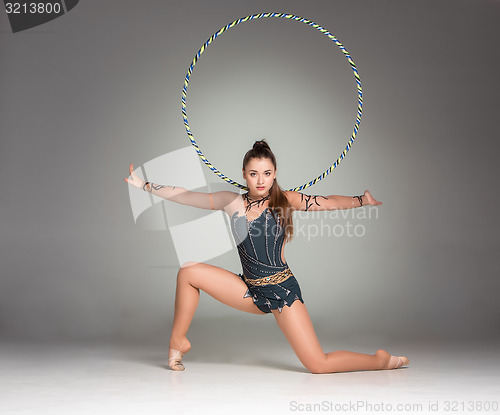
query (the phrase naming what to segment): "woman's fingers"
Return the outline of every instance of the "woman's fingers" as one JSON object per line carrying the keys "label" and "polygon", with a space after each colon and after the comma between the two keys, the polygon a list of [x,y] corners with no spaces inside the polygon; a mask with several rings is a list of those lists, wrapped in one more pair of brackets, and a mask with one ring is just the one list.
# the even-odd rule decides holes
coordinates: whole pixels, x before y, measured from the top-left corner
{"label": "woman's fingers", "polygon": [[133,163],[132,162],[129,166],[129,171],[130,175],[129,178],[125,178],[125,181],[130,184],[136,187],[138,187],[140,186],[142,181],[136,174],[133,167]]}
{"label": "woman's fingers", "polygon": [[135,173],[134,169],[133,168],[133,163],[131,163],[129,167],[129,171],[130,175],[134,180],[137,179],[138,179],[138,177]]}

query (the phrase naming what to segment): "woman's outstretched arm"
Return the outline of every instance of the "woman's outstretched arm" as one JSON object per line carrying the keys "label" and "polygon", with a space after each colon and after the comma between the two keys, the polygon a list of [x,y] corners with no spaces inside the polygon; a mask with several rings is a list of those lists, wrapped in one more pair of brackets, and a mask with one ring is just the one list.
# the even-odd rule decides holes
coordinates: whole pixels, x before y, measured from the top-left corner
{"label": "woman's outstretched arm", "polygon": [[178,186],[161,185],[145,181],[138,177],[133,168],[133,163],[129,165],[130,178],[125,178],[126,182],[138,188],[153,194],[159,197],[185,205],[206,209],[217,210],[224,210],[240,193],[225,191],[210,193],[198,192],[194,192]]}
{"label": "woman's outstretched arm", "polygon": [[377,201],[367,189],[362,196],[352,196],[332,195],[328,196],[312,195],[307,195],[300,192],[290,191],[286,191],[284,192],[293,209],[303,211],[335,210],[346,209],[370,205],[380,205],[383,203]]}

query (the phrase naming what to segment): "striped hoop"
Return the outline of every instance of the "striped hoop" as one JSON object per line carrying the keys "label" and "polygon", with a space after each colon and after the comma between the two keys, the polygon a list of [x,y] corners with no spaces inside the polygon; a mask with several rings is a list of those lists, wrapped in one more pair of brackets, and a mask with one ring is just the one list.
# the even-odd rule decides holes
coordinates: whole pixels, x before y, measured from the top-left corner
{"label": "striped hoop", "polygon": [[362,114],[362,102],[363,104],[361,81],[356,67],[349,53],[339,41],[332,34],[322,27],[311,21],[295,15],[282,13],[262,13],[247,16],[234,21],[228,24],[212,35],[198,51],[189,67],[186,75],[182,92],[182,110],[183,118],[187,134],[198,155],[201,159],[214,173],[227,182],[244,190],[248,190],[247,187],[231,179],[226,176],[213,166],[203,154],[195,140],[189,126],[186,108],[186,101],[188,84],[195,65],[197,61],[206,48],[221,34],[225,31],[241,23],[254,19],[271,17],[284,18],[301,22],[306,24],[318,30],[334,42],[340,49],[347,59],[354,73],[358,94],[358,104],[356,118],[352,134],[346,146],[336,161],[323,173],[313,180],[307,183],[288,190],[299,191],[315,184],[325,177],[343,160],[350,148],[357,134]]}

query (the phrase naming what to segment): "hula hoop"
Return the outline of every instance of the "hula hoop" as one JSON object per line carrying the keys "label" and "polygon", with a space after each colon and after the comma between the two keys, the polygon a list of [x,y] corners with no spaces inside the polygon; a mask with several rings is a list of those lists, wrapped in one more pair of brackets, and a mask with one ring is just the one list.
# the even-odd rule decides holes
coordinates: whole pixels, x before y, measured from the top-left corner
{"label": "hula hoop", "polygon": [[206,48],[221,34],[225,31],[239,24],[253,19],[273,17],[290,19],[304,23],[318,30],[334,42],[340,49],[347,59],[353,71],[356,82],[358,94],[358,104],[356,118],[352,134],[345,148],[335,162],[326,171],[316,178],[307,183],[288,190],[299,191],[315,184],[325,177],[343,160],[350,148],[357,134],[362,114],[362,105],[363,103],[361,81],[356,67],[350,55],[341,43],[332,34],[322,27],[311,21],[295,15],[282,13],[262,13],[247,16],[234,21],[228,24],[212,35],[204,44],[197,53],[187,71],[182,92],[182,111],[185,128],[188,136],[197,153],[203,162],[216,174],[225,181],[242,189],[249,190],[246,186],[242,185],[226,176],[213,166],[203,154],[195,140],[189,126],[186,108],[186,100],[189,81],[195,65],[197,61]]}

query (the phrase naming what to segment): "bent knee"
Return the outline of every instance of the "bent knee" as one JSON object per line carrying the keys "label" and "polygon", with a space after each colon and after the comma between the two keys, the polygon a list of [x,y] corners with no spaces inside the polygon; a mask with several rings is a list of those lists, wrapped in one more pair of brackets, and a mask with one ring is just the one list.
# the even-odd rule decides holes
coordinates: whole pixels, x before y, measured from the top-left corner
{"label": "bent knee", "polygon": [[311,367],[306,367],[307,371],[308,370],[313,374],[319,374],[326,373],[323,367],[319,366],[313,366]]}
{"label": "bent knee", "polygon": [[314,374],[328,373],[326,371],[326,357],[324,360],[320,359],[316,359],[305,363],[304,365],[307,370]]}
{"label": "bent knee", "polygon": [[177,280],[190,280],[191,276],[194,273],[192,272],[197,270],[201,264],[197,262],[190,261],[182,264],[180,269],[178,271],[177,276]]}

